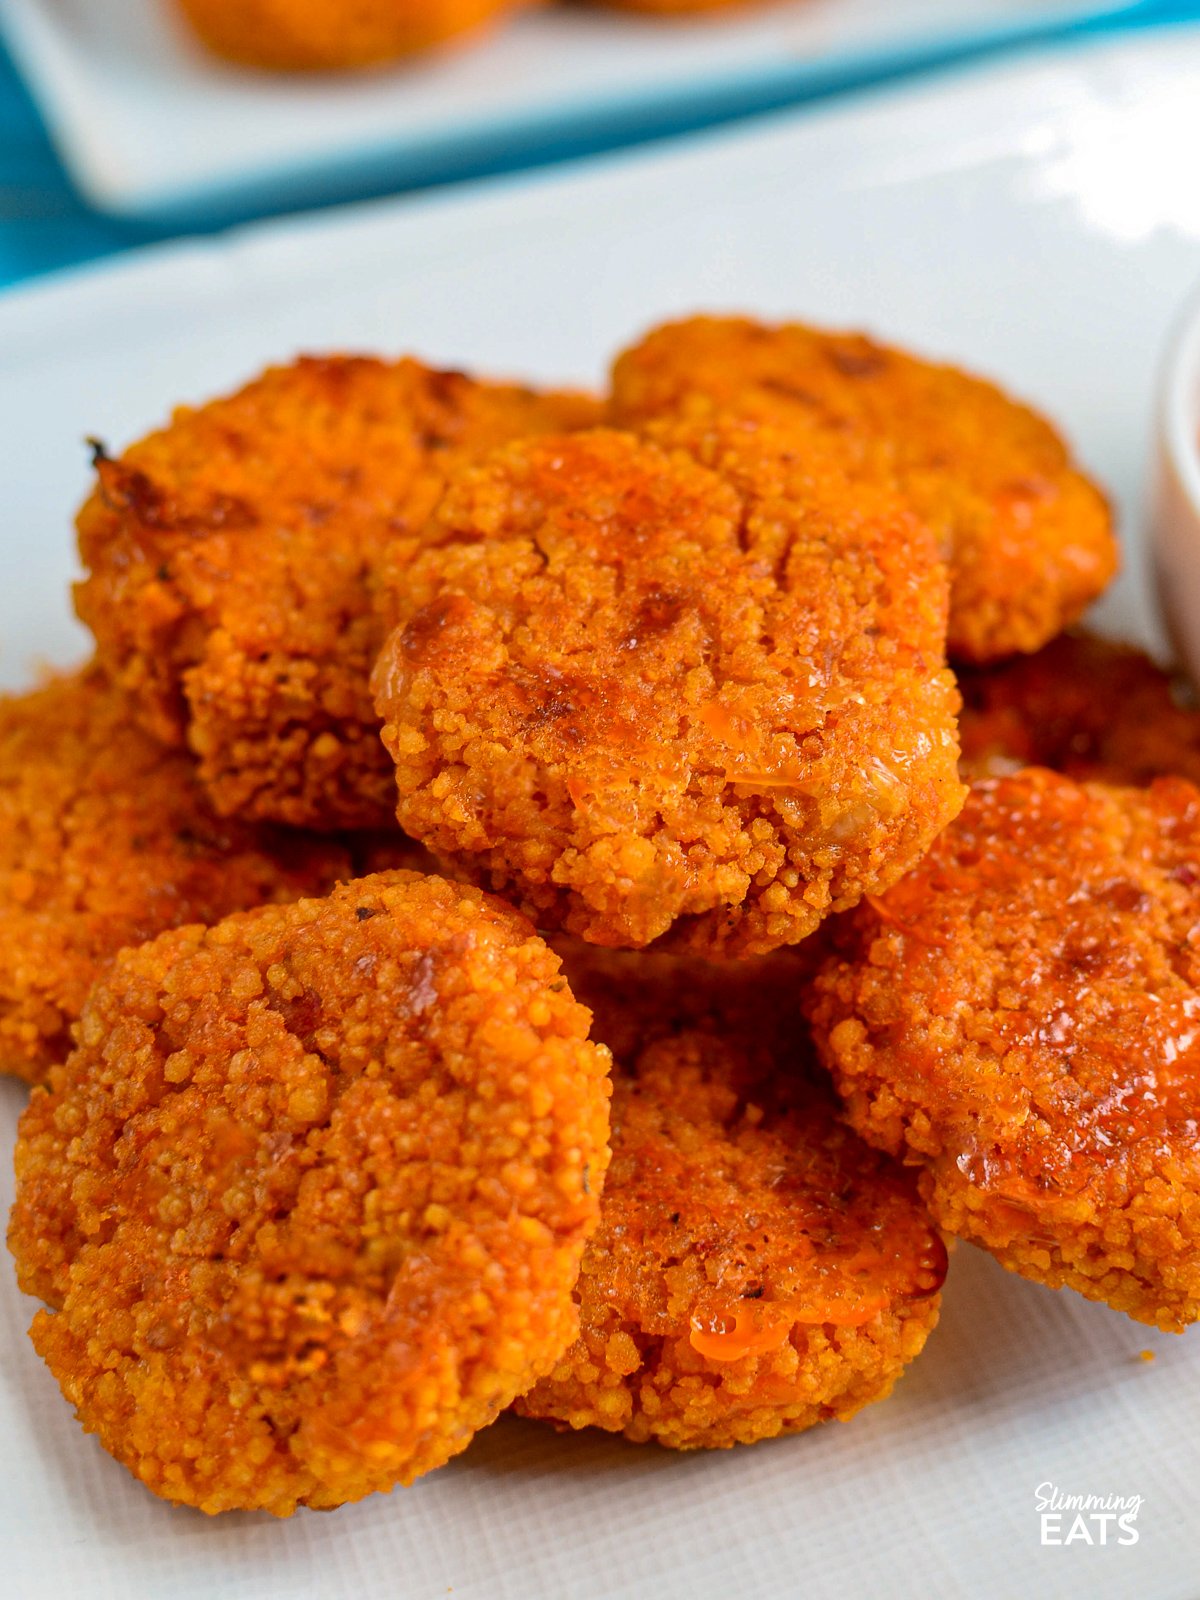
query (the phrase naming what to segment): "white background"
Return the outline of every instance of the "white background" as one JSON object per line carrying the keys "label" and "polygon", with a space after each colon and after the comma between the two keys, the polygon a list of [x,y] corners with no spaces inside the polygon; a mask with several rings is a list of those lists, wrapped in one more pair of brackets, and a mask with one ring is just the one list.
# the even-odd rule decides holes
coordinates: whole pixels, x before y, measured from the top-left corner
{"label": "white background", "polygon": [[[397,204],[200,248],[180,247],[0,300],[0,679],[21,682],[35,656],[69,659],[82,645],[67,615],[71,510],[88,483],[82,435],[96,431],[117,445],[161,419],[174,401],[203,397],[303,348],[415,349],[437,360],[551,378],[598,379],[612,350],[656,317],[700,307],[737,307],[859,325],[994,373],[1059,416],[1119,501],[1129,570],[1103,614],[1109,628],[1150,636],[1141,513],[1156,366],[1178,305],[1200,277],[1200,35],[1179,34],[983,72],[623,162],[423,204]],[[535,1424],[503,1419],[459,1461],[406,1492],[283,1524],[246,1515],[213,1522],[157,1502],[81,1434],[23,1335],[32,1307],[0,1281],[0,1588],[23,1599],[322,1600],[632,1596],[671,1600],[837,1596],[837,1600],[1110,1596],[1191,1600],[1200,1592],[1200,1335],[1160,1336],[1104,1309],[1021,1282],[965,1246],[953,1258],[942,1325],[894,1398],[851,1423],[740,1451],[683,1457],[597,1435],[561,1439]],[[1067,1492],[1143,1495],[1135,1548],[1040,1548],[1033,1490],[1048,1479]],[[9,1141],[24,1092],[0,1085],[0,1140]]]}

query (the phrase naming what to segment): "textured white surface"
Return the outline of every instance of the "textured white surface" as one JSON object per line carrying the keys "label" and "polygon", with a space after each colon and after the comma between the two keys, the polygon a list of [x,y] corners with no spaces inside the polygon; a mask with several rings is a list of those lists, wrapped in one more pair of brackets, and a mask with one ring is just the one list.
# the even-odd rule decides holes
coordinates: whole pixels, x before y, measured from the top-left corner
{"label": "textured white surface", "polygon": [[596,116],[650,124],[657,110],[677,99],[804,76],[806,65],[870,55],[877,59],[915,46],[1027,29],[1064,16],[1122,9],[1122,0],[904,0],[783,0],[709,17],[662,20],[586,6],[562,7],[520,18],[481,39],[369,76],[302,79],[250,73],[212,60],[194,41],[170,0],[3,0],[0,18],[75,180],[96,204],[121,213],[178,203],[207,203],[249,189],[266,202],[278,201],[301,174],[318,181],[341,168],[362,185],[378,181],[381,167],[406,183],[425,181],[445,159],[471,142],[476,165],[532,138],[546,146],[565,133],[588,132]]}
{"label": "textured white surface", "polygon": [[[160,419],[174,400],[202,397],[301,347],[414,348],[438,359],[549,376],[597,378],[612,348],[655,317],[697,306],[739,306],[856,324],[992,371],[1057,414],[1116,494],[1127,534],[1128,572],[1103,612],[1110,627],[1151,637],[1138,508],[1149,440],[1154,373],[1166,329],[1200,269],[1200,244],[1189,207],[1200,121],[1200,36],[1180,35],[961,78],[644,157],[423,204],[389,205],[206,246],[171,249],[0,300],[0,427],[4,521],[0,542],[0,679],[18,683],[36,653],[66,660],[81,644],[66,617],[70,510],[87,483],[84,432],[120,443]],[[506,1418],[455,1464],[409,1491],[283,1525],[248,1516],[213,1523],[156,1502],[81,1435],[22,1334],[32,1308],[0,1280],[0,1588],[25,1600],[326,1600],[645,1597],[649,1600],[814,1597],[1193,1600],[1200,1591],[1200,1334],[1160,1336],[1101,1308],[1021,1282],[966,1247],[954,1256],[942,1325],[892,1401],[843,1426],[737,1452],[683,1458],[601,1437],[561,1438]],[[1041,1548],[1033,1490],[1047,1480],[1069,1493],[1143,1495],[1137,1546]],[[1100,128],[1116,163],[1132,148],[1154,175],[1155,216],[1131,230],[1099,201],[1113,201],[1092,142]],[[7,1145],[24,1093],[0,1083],[0,1137]],[[1190,139],[1155,111],[1170,99],[1193,107]]]}

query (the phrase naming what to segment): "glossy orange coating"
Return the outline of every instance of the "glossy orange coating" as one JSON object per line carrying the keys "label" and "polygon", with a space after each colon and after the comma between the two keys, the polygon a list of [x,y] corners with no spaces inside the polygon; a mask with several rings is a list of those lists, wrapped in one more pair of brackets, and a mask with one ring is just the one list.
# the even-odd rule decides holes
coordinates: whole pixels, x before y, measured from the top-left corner
{"label": "glossy orange coating", "polygon": [[216,817],[197,781],[193,760],[184,752],[163,749],[137,727],[127,700],[94,667],[56,678],[26,694],[0,697],[0,1071],[37,1082],[70,1051],[70,1029],[96,976],[119,948],[146,940],[181,923],[218,920],[232,911],[323,892],[352,871],[351,856],[339,841]]}
{"label": "glossy orange coating", "polygon": [[33,1097],[20,1125],[10,1242],[23,1288],[52,1307],[35,1315],[31,1336],[87,1430],[158,1495],[205,1510],[327,1508],[412,1479],[444,1462],[556,1361],[577,1331],[572,1296],[584,1240],[596,1223],[607,1158],[609,1055],[587,1041],[588,1013],[573,1000],[554,956],[519,914],[475,890],[399,871],[341,886],[329,896],[178,930],[120,956],[86,1003],[74,1054]]}
{"label": "glossy orange coating", "polygon": [[859,334],[830,332],[798,324],[770,325],[742,317],[697,317],[661,326],[619,357],[613,371],[612,416],[619,425],[637,427],[656,417],[725,409],[786,415],[812,435],[811,449],[833,451],[855,477],[893,482],[936,533],[951,569],[950,656],[980,662],[1037,649],[1078,617],[1111,580],[1119,559],[1104,495],[1079,471],[1059,434],[1045,419],[989,383],[954,368],[936,365]]}
{"label": "glossy orange coating", "polygon": [[921,1189],[941,1227],[990,1250],[1005,1267],[1055,1287],[1068,1286],[1164,1330],[1180,1328],[1200,1316],[1200,791],[1182,779],[1159,779],[1143,790],[1085,784],[1037,768],[976,784],[961,815],[917,868],[874,906],[862,906],[836,929],[835,949],[809,993],[817,1049],[836,1080],[851,1125],[876,1147],[919,1166]]}
{"label": "glossy orange coating", "polygon": [[1082,781],[1094,780],[1139,787],[1158,777],[1180,776],[1200,785],[1200,716],[1192,689],[1138,649],[1092,636],[1065,634],[1034,655],[957,675],[965,704],[960,718],[961,770],[967,779],[1006,775],[1028,765],[1045,766]]}
{"label": "glossy orange coating", "polygon": [[884,1398],[936,1323],[947,1254],[908,1172],[870,1149],[838,1122],[827,1084],[814,1074],[800,1003],[804,969],[789,954],[719,966],[653,953],[608,952],[560,943],[572,990],[595,1011],[594,1035],[611,1044],[617,1061],[613,1107],[613,1156],[597,1229],[585,1252],[579,1284],[580,1336],[552,1373],[517,1404],[521,1413],[575,1428],[594,1426],[679,1448],[720,1447],[795,1432]]}
{"label": "glossy orange coating", "polygon": [[200,760],[201,776],[221,814],[328,829],[382,826],[392,821],[391,768],[381,744],[366,682],[382,636],[371,602],[374,576],[389,539],[419,529],[441,493],[446,475],[467,456],[519,434],[590,422],[597,407],[585,397],[480,382],[418,363],[335,356],[270,369],[233,396],[176,412],[170,424],[114,458],[97,454],[97,486],[78,517],[80,552],[89,576],[75,589],[78,613],[95,635],[103,664],[135,701],[147,729],[163,743],[188,744]]}
{"label": "glossy orange coating", "polygon": [[368,68],[419,53],[483,27],[486,23],[530,7],[539,0],[351,0],[232,0],[177,0],[182,11],[205,45],[217,55],[247,66],[277,71],[310,72]]}
{"label": "glossy orange coating", "polygon": [[516,898],[541,926],[565,928],[596,944],[640,947],[664,935],[701,954],[757,954],[806,938],[826,915],[891,882],[914,863],[961,803],[955,729],[958,694],[942,659],[947,583],[926,530],[890,497],[815,471],[795,456],[787,429],[736,425],[649,442],[607,429],[526,441],[501,449],[457,478],[421,536],[393,544],[392,631],[373,677],[385,743],[396,760],[401,827],[493,888]]}

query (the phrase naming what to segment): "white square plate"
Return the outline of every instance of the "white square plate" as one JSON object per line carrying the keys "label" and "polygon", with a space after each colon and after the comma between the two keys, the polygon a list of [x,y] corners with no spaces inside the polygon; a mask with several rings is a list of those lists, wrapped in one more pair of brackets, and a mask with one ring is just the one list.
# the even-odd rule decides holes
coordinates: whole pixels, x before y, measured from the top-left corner
{"label": "white square plate", "polygon": [[83,193],[99,208],[125,215],[168,215],[177,220],[233,213],[245,215],[496,170],[570,148],[600,146],[826,89],[962,47],[1041,33],[1070,17],[1136,12],[1147,0],[903,0],[789,0],[708,18],[665,21],[582,6],[562,7],[521,18],[483,39],[375,75],[300,79],[244,72],[213,60],[195,43],[169,0],[2,0],[0,21],[66,163]]}
{"label": "white square plate", "polygon": [[[84,646],[68,617],[72,509],[87,486],[85,432],[119,445],[161,419],[175,401],[207,396],[302,348],[415,349],[439,360],[548,378],[598,379],[612,350],[653,319],[697,307],[738,307],[856,325],[991,372],[1062,419],[1088,462],[1114,490],[1126,533],[1127,572],[1103,610],[1108,627],[1154,640],[1139,515],[1155,365],[1173,313],[1200,273],[1200,199],[1193,156],[1200,140],[1200,32],[961,74],[957,79],[579,171],[257,230],[227,242],[165,249],[0,299],[0,679],[21,683],[33,658],[72,659]],[[324,1516],[204,1518],[157,1502],[80,1431],[23,1334],[33,1308],[0,1273],[0,1589],[22,1600],[381,1600],[636,1596],[652,1600],[781,1600],[786,1597],[1021,1600],[1195,1600],[1200,1584],[1200,1334],[1161,1336],[1103,1308],[1017,1280],[965,1246],[953,1258],[942,1325],[893,1398],[852,1422],[750,1449],[682,1457],[597,1435],[560,1438],[537,1425],[504,1418],[455,1463],[414,1487]],[[1134,1546],[1042,1547],[1034,1492],[1044,1483],[1071,1494],[1143,1496]],[[0,1084],[0,1142],[8,1149],[24,1091]]]}

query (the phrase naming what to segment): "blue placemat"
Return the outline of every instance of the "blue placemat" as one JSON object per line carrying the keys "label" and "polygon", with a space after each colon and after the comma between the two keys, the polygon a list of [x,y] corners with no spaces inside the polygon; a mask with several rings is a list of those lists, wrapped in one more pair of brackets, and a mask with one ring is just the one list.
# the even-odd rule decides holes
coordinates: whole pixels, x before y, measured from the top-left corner
{"label": "blue placemat", "polygon": [[[91,210],[76,193],[55,154],[36,109],[4,47],[0,43],[0,287],[171,236],[175,229],[114,219]],[[1067,41],[1094,34],[1200,22],[1200,0],[1162,0],[1127,15],[1073,23],[1058,31],[1056,41]],[[579,142],[541,150],[535,159],[521,160],[520,166],[541,165],[594,153],[615,144],[611,139],[592,146]],[[978,56],[986,50],[977,46],[925,65],[938,71]],[[880,72],[872,81],[876,84],[912,74],[912,67]],[[502,160],[470,175],[482,176],[516,168]],[[836,88],[805,97],[809,100],[829,98]],[[678,123],[669,132],[685,131],[686,123]],[[216,231],[192,226],[188,232]],[[853,88],[868,87],[860,80]]]}

